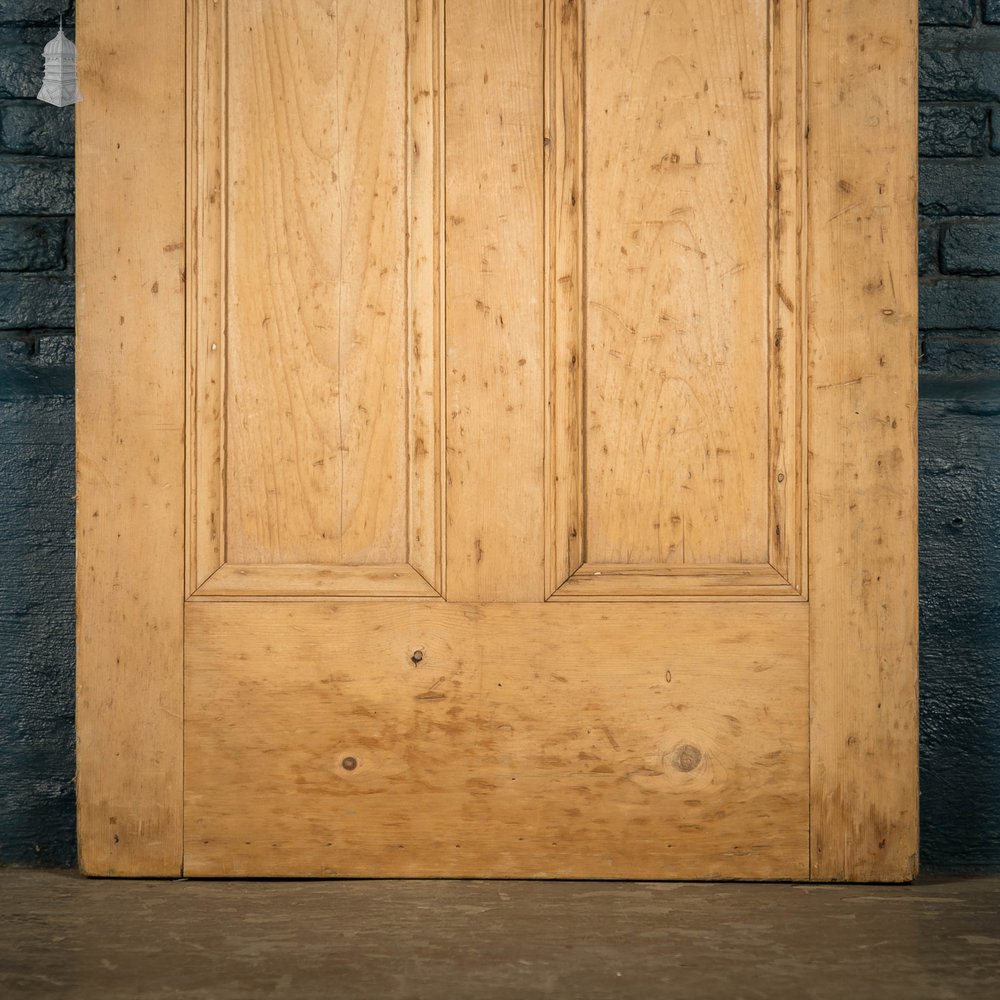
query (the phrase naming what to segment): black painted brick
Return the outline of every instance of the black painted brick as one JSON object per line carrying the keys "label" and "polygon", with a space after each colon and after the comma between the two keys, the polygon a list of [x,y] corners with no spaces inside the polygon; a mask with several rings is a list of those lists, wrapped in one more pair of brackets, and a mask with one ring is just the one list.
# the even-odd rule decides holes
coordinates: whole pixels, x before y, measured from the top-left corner
{"label": "black painted brick", "polygon": [[1000,330],[1000,279],[989,277],[952,277],[923,282],[920,287],[920,324],[922,329],[959,329]]}
{"label": "black painted brick", "polygon": [[[0,20],[0,46],[13,45],[26,45],[32,47],[41,59],[42,47],[53,37],[58,29],[58,20],[36,24],[20,22],[16,23],[5,23]],[[68,38],[74,39],[74,33],[72,28],[71,21],[64,20],[64,31]]]}
{"label": "black painted brick", "polygon": [[1000,101],[1000,47],[938,50],[926,47],[921,50],[919,74],[921,98],[925,100],[946,101]]}
{"label": "black painted brick", "polygon": [[932,273],[937,270],[938,258],[938,243],[939,231],[936,225],[921,224],[918,234],[918,270],[921,275]]}
{"label": "black painted brick", "polygon": [[[31,422],[31,441],[51,441],[56,439],[34,436],[52,422],[52,414],[64,405],[64,400],[73,398],[73,370],[70,365],[58,363],[52,359],[45,361],[36,356],[16,357],[4,356],[9,341],[5,334],[0,334],[0,344],[4,349],[0,354],[0,451],[16,444],[16,434],[24,435],[23,420]],[[8,481],[0,477],[0,514],[8,500]],[[13,420],[12,426],[3,426],[3,420]],[[29,334],[23,338],[29,345],[33,336]],[[0,515],[0,524],[6,519]],[[0,462],[0,473],[4,469]],[[39,340],[48,338],[40,335]],[[70,427],[70,440],[73,433]]]}
{"label": "black painted brick", "polygon": [[927,215],[1000,215],[1000,158],[978,159],[927,159],[920,163],[920,211]]}
{"label": "black painted brick", "polygon": [[9,104],[0,108],[0,151],[43,156],[67,157],[73,155],[74,131],[74,110],[72,106],[60,108],[41,102],[36,101],[29,104]]}
{"label": "black painted brick", "polygon": [[17,367],[42,368],[50,368],[54,366],[72,366],[75,354],[72,329],[55,330],[48,328],[44,331],[21,330],[0,332],[0,362],[6,374]]}
{"label": "black painted brick", "polygon": [[19,45],[7,45],[0,47],[0,98],[34,98],[40,88],[43,74],[43,58],[40,50],[37,46]]}
{"label": "black painted brick", "polygon": [[969,26],[974,18],[976,0],[919,0],[919,20],[921,24]]}
{"label": "black painted brick", "polygon": [[987,149],[989,128],[987,109],[983,106],[969,105],[924,106],[919,112],[919,148],[921,156],[942,157],[962,157],[983,155]]}
{"label": "black painted brick", "polygon": [[3,0],[3,5],[0,9],[0,20],[8,22],[48,22],[57,25],[60,15],[65,15],[69,12],[71,5],[70,0]]}
{"label": "black painted brick", "polygon": [[71,865],[75,857],[73,684],[74,633],[73,616],[73,419],[72,382],[67,393],[44,376],[20,387],[11,375],[34,364],[37,355],[9,358],[0,350],[0,561],[0,758],[0,864]]}
{"label": "black painted brick", "polygon": [[990,275],[1000,274],[1000,220],[991,222],[957,223],[945,226],[942,231],[941,244],[941,272],[955,274]]}
{"label": "black painted brick", "polygon": [[[73,323],[72,218],[73,205],[72,112],[34,103],[42,73],[42,45],[54,36],[59,12],[72,13],[72,3],[47,0],[0,0],[0,273],[0,327],[0,362],[0,864],[71,865],[75,859],[73,686],[74,680]],[[13,272],[15,268],[50,269],[48,273]],[[71,15],[66,32],[73,37]]]}
{"label": "black painted brick", "polygon": [[74,320],[74,287],[71,275],[57,274],[53,275],[0,275],[0,330],[55,327],[72,327]]}
{"label": "black painted brick", "polygon": [[921,376],[932,375],[963,379],[987,377],[993,380],[1000,380],[1000,335],[979,331],[956,330],[944,333],[928,334],[922,337],[920,370]]}
{"label": "black painted brick", "polygon": [[63,215],[72,213],[74,205],[74,183],[73,164],[71,160],[50,159],[8,156],[0,156],[0,214]]}
{"label": "black painted brick", "polygon": [[1000,437],[999,396],[994,389],[991,398],[967,382],[952,379],[946,390],[953,398],[935,399],[926,390],[932,382],[923,379],[920,412],[920,546],[921,860],[924,865],[951,869],[1000,868],[1000,739],[1000,698],[1000,591],[988,568],[1000,565],[1000,462],[996,445]]}
{"label": "black painted brick", "polygon": [[61,268],[64,263],[66,224],[63,219],[55,218],[0,218],[0,271],[39,271]]}

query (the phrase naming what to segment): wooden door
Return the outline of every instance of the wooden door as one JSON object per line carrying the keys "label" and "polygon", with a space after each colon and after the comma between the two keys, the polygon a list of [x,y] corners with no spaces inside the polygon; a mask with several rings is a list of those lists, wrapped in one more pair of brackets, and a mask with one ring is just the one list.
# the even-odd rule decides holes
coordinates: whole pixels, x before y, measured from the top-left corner
{"label": "wooden door", "polygon": [[156,5],[80,0],[82,89],[79,136],[79,812],[82,867],[91,874],[478,876],[900,880],[915,873],[915,3],[779,0],[170,0]]}

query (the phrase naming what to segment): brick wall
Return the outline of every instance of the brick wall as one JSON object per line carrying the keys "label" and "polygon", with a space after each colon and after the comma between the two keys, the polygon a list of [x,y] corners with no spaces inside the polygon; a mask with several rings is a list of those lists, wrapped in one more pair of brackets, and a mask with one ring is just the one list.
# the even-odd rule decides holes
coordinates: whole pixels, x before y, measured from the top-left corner
{"label": "brick wall", "polygon": [[[1000,869],[1000,438],[1000,0],[921,0],[921,229],[921,607],[923,860],[934,867]],[[72,38],[72,4],[55,0],[0,0],[0,863],[70,864],[73,859],[73,459],[72,434],[72,109],[59,110],[33,102],[40,82],[40,50],[63,12]]]}
{"label": "brick wall", "polygon": [[921,432],[921,597],[922,861],[930,867],[1000,869],[1000,52],[1000,0],[920,0],[920,112]]}
{"label": "brick wall", "polygon": [[57,109],[34,100],[41,82],[42,46],[55,32],[60,13],[68,15],[67,32],[72,38],[72,3],[47,0],[0,0],[0,863],[71,864],[75,857],[73,810],[73,462],[73,108]]}

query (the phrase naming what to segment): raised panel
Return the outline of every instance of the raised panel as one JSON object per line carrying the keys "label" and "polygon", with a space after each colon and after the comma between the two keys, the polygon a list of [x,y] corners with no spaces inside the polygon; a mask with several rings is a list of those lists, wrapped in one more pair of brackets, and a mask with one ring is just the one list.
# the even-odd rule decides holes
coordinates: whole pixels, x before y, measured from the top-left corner
{"label": "raised panel", "polygon": [[361,580],[366,593],[410,595],[441,590],[440,293],[441,126],[437,85],[441,21],[427,0],[379,0],[367,3],[253,2],[190,5],[190,155],[192,278],[189,305],[191,514],[189,588],[203,596],[261,593],[354,594]]}
{"label": "raised panel", "polygon": [[549,588],[559,597],[797,596],[803,592],[803,367],[802,230],[804,121],[802,111],[803,18],[800,3],[725,1],[711,4],[592,0],[549,4],[549,156],[547,245],[549,257]]}

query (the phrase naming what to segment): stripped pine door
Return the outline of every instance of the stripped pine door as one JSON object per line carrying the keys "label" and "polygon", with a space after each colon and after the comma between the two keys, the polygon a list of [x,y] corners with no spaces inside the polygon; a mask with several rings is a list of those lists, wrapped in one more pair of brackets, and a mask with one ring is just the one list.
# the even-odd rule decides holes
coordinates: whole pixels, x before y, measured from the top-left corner
{"label": "stripped pine door", "polygon": [[796,0],[167,0],[155,5],[80,0],[80,53],[85,82],[79,136],[79,778],[81,863],[90,874],[906,879],[915,872],[915,528],[914,3]]}

